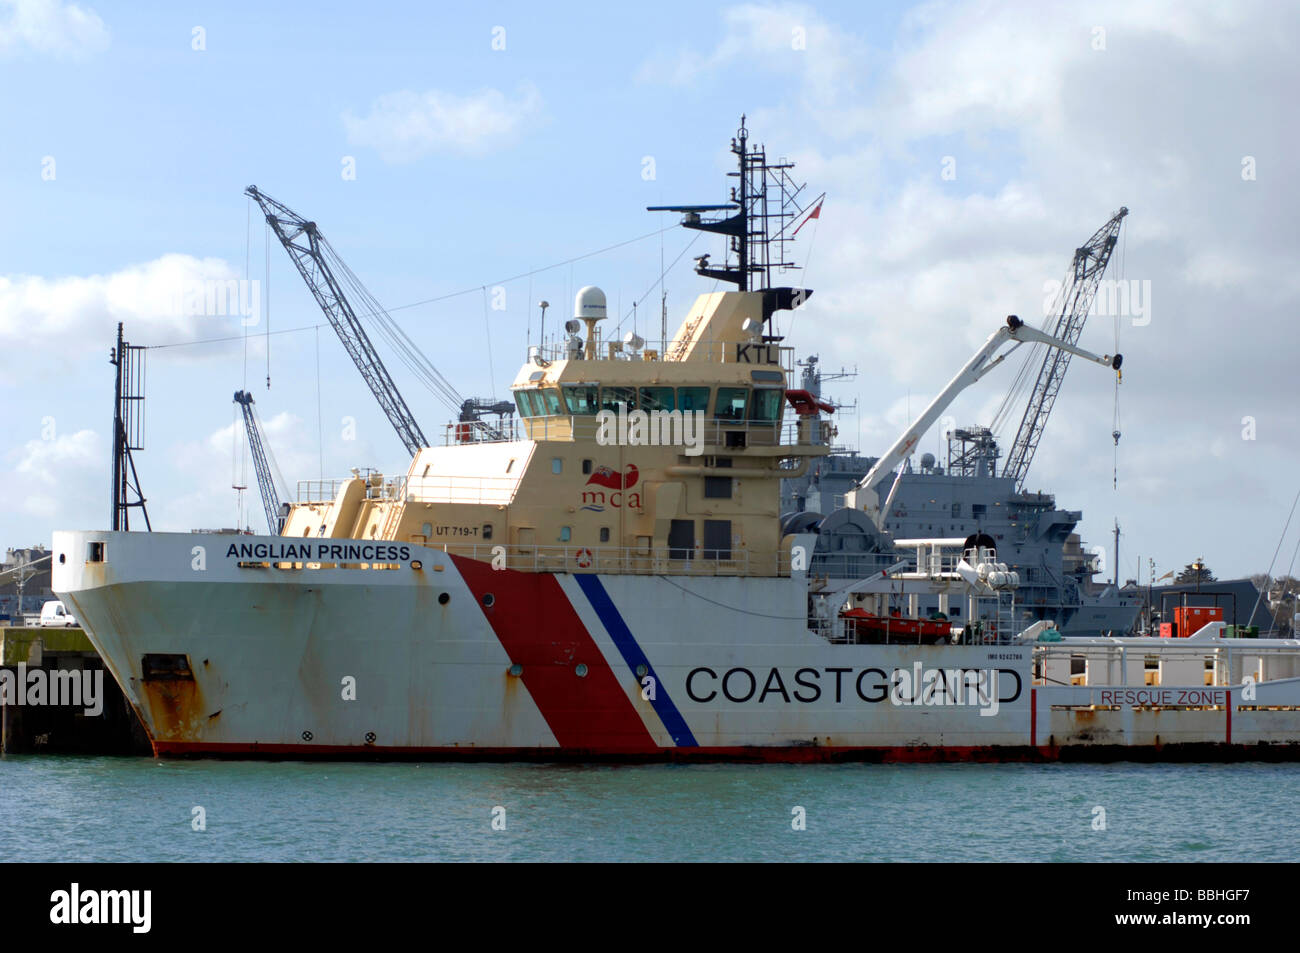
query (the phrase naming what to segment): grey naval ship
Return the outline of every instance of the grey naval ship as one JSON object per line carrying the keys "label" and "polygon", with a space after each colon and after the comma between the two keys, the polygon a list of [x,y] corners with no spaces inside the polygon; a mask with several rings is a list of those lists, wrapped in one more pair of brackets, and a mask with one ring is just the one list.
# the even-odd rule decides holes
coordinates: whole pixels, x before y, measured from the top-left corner
{"label": "grey naval ship", "polygon": [[[986,535],[994,539],[999,556],[1021,578],[1016,607],[1021,628],[1039,621],[1052,622],[1066,636],[1126,635],[1136,626],[1143,605],[1142,592],[1097,582],[1101,562],[1075,531],[1083,512],[1059,507],[1052,493],[1017,491],[1015,478],[999,469],[1001,450],[990,429],[974,426],[947,432],[947,460],[941,463],[930,453],[921,454],[918,468],[906,461],[881,533],[862,510],[845,507],[845,496],[859,484],[878,459],[841,446],[811,464],[802,476],[782,481],[781,507],[788,532],[817,532],[817,546],[811,560],[812,570],[831,579],[858,578],[873,571],[883,571],[904,555],[894,549],[891,539]],[[816,354],[802,362],[801,388],[830,407],[822,392],[823,374]],[[923,617],[938,613],[938,597],[921,597],[916,607]],[[946,613],[954,624],[963,624],[960,605],[952,605]]]}

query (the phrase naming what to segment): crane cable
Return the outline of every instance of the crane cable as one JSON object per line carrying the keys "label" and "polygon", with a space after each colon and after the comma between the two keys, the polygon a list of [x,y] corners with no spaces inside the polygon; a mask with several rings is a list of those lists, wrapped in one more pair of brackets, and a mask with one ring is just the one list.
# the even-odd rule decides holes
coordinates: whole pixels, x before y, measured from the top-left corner
{"label": "crane cable", "polygon": [[[1266,593],[1271,587],[1273,579],[1272,572],[1295,513],[1297,505],[1300,504],[1300,490],[1298,490],[1293,502],[1273,556],[1268,567],[1264,586],[1260,589],[1256,602],[1252,608],[1248,621],[1253,619],[1261,601]],[[1300,539],[1296,544],[1300,548]]]}
{"label": "crane cable", "polygon": [[492,353],[491,330],[488,299],[488,289],[486,284],[483,288],[483,306],[485,329],[485,339],[489,369],[489,382],[488,395],[490,400],[495,400],[495,377]]}

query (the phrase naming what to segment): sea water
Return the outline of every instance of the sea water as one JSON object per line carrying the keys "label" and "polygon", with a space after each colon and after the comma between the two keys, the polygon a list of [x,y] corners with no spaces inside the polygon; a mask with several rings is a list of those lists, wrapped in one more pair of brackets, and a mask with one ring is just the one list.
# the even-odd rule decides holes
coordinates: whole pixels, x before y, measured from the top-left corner
{"label": "sea water", "polygon": [[617,765],[258,762],[62,756],[10,756],[0,759],[0,855],[9,861],[749,861],[1288,861],[1300,860],[1300,815],[1293,809],[1300,765],[1277,764]]}

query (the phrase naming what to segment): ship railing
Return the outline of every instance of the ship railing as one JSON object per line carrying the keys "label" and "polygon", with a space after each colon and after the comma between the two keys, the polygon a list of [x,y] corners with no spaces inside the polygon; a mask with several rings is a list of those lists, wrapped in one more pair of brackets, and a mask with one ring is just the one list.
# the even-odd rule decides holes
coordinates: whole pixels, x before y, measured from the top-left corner
{"label": "ship railing", "polygon": [[573,545],[524,545],[500,543],[440,543],[435,540],[427,544],[446,553],[488,563],[495,569],[507,569],[529,572],[549,572],[707,576],[767,576],[790,575],[790,553],[753,553],[747,550],[709,550],[704,548],[587,546]]}
{"label": "ship railing", "polygon": [[[445,554],[477,560],[497,570],[507,569],[526,572],[628,574],[690,576],[748,576],[767,577],[790,576],[790,553],[713,550],[698,547],[683,549],[674,547],[550,546],[521,545],[487,542],[444,543],[415,535],[403,540]],[[342,570],[355,571],[421,569],[428,558],[414,553],[408,562],[393,561],[392,553],[402,545],[388,539],[368,543],[356,540],[338,540],[340,552],[329,561],[275,558],[273,554],[254,554],[237,562],[240,569],[295,571]],[[348,547],[356,549],[368,546],[380,547],[387,559],[362,561],[363,555],[354,552],[346,561],[339,561]],[[286,545],[298,542],[286,539]]]}
{"label": "ship railing", "polygon": [[389,498],[407,502],[424,503],[428,502],[502,505],[511,503],[520,480],[512,476],[469,476],[436,475],[424,477],[401,477],[389,484]]}
{"label": "ship railing", "polygon": [[1105,638],[1034,644],[1034,684],[1046,687],[1154,687],[1162,685],[1220,687],[1242,685],[1247,679],[1256,684],[1268,681],[1300,678],[1300,642],[1287,645],[1259,645],[1255,639],[1232,639],[1235,645],[1150,637],[1148,645],[1131,642],[1108,642]]}
{"label": "ship railing", "polygon": [[336,499],[343,480],[297,480],[297,502],[303,503],[322,502],[331,502]]}
{"label": "ship railing", "polygon": [[607,446],[638,445],[700,447],[704,453],[740,450],[753,446],[808,446],[826,444],[828,421],[788,419],[777,421],[734,420],[723,418],[705,418],[700,429],[693,418],[687,426],[680,418],[695,411],[681,411],[670,417],[657,417],[650,411],[645,424],[630,431],[626,427],[620,432],[616,416],[614,425],[603,425],[598,415],[573,415],[567,414],[529,417],[519,421],[515,439],[531,439],[536,441],[591,442]]}
{"label": "ship railing", "polygon": [[915,547],[907,547],[896,553],[881,554],[877,553],[843,551],[814,554],[809,567],[815,575],[838,579],[862,578],[904,561],[905,565],[896,570],[894,575],[910,575],[914,578],[918,572],[934,578],[951,579],[958,575],[957,568],[964,556],[959,552],[928,549],[923,557],[918,559]]}
{"label": "ship railing", "polygon": [[[692,361],[752,364],[756,367],[779,367],[789,375],[794,373],[794,347],[779,345],[732,341],[675,342],[673,338],[666,341],[644,341],[643,346],[633,350],[624,341],[606,341],[597,329],[594,351],[588,355],[584,334],[581,349],[576,349],[567,338],[548,338],[543,343],[529,347],[528,360],[535,364],[539,358],[549,363],[573,360],[590,361],[618,361],[641,362],[679,361],[689,349]],[[761,357],[764,361],[770,356],[775,356],[777,363],[754,363]]]}
{"label": "ship railing", "polygon": [[527,438],[523,426],[517,418],[511,417],[466,422],[460,421],[447,423],[444,428],[442,445],[446,446],[464,444],[512,442]]}

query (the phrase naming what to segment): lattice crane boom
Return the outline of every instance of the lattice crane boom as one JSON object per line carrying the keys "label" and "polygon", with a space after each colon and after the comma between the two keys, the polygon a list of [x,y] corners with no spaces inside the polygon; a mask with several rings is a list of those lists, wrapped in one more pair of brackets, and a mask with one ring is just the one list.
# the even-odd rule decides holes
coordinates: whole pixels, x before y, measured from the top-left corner
{"label": "lattice crane boom", "polygon": [[247,391],[236,391],[233,398],[241,407],[249,447],[254,466],[270,534],[278,535],[282,529],[281,505],[266,453],[260,427],[253,412],[253,398]]}
{"label": "lattice crane boom", "polygon": [[290,256],[298,270],[409,453],[413,456],[429,444],[367,335],[322,250],[323,240],[314,222],[307,221],[291,209],[261,192],[253,185],[244,191],[259,204],[269,225]]}
{"label": "lattice crane boom", "polygon": [[[1123,218],[1129,213],[1127,207],[1122,207],[1084,245],[1077,249],[1062,297],[1062,306],[1052,333],[1053,337],[1072,345],[1077,343],[1117,240]],[[1003,469],[1003,476],[1014,477],[1017,491],[1023,490],[1026,477],[1062,383],[1071,358],[1070,350],[1052,347],[1047,349],[1013,445]]]}

